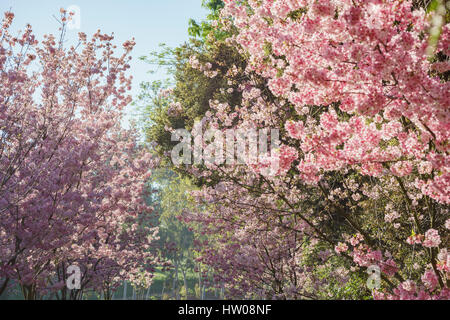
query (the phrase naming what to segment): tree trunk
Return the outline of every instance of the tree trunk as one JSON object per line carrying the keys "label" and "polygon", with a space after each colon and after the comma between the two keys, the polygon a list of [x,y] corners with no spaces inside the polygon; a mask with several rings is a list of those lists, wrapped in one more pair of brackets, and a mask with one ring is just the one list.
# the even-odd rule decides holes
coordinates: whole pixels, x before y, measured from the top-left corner
{"label": "tree trunk", "polygon": [[145,297],[145,300],[148,300],[149,298],[150,291],[151,285],[150,285],[147,290]]}
{"label": "tree trunk", "polygon": [[127,298],[127,283],[124,279],[124,283],[123,296],[123,300],[126,300]]}
{"label": "tree trunk", "polygon": [[182,272],[183,278],[185,290],[185,299],[188,300],[188,288],[186,274],[186,269],[185,271],[183,267]]}
{"label": "tree trunk", "polygon": [[26,286],[22,286],[22,290],[24,297],[25,300],[36,300],[37,294],[36,296],[36,291],[34,285],[30,285]]}
{"label": "tree trunk", "polygon": [[225,290],[223,282],[221,284],[221,299],[224,300],[225,300]]}
{"label": "tree trunk", "polygon": [[173,296],[176,300],[180,300],[179,296],[178,283],[178,262],[179,261],[175,260],[175,275],[173,281]]}
{"label": "tree trunk", "polygon": [[164,280],[163,285],[161,296],[161,300],[163,300],[164,292],[165,288],[166,280]]}
{"label": "tree trunk", "polygon": [[202,291],[202,271],[200,267],[200,266],[199,264],[198,271],[198,283],[200,292],[200,296],[199,298],[203,300]]}

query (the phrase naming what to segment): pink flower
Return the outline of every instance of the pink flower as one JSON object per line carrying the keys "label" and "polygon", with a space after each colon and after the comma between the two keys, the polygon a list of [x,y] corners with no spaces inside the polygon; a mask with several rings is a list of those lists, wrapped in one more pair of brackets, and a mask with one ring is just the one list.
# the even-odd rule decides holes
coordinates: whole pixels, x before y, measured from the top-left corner
{"label": "pink flower", "polygon": [[428,247],[438,247],[441,242],[441,240],[438,231],[434,229],[429,229],[425,234],[425,239],[423,243],[423,246]]}
{"label": "pink flower", "polygon": [[349,241],[352,246],[355,246],[359,244],[363,239],[362,235],[359,233],[356,234],[356,235],[352,237]]}
{"label": "pink flower", "polygon": [[375,250],[377,251],[374,251],[368,254],[368,257],[374,260],[375,261],[380,261],[382,258],[382,254],[380,250]]}
{"label": "pink flower", "polygon": [[286,172],[290,169],[292,162],[296,160],[298,157],[298,153],[296,149],[292,147],[284,145],[280,147],[280,164],[279,162],[281,172]]}
{"label": "pink flower", "polygon": [[128,40],[123,43],[123,48],[128,51],[131,51],[136,44],[137,43],[133,40]]}
{"label": "pink flower", "polygon": [[439,252],[438,256],[437,269],[442,271],[445,272],[450,272],[450,254],[448,254],[448,252],[447,248],[442,248]]}
{"label": "pink flower", "polygon": [[344,252],[348,250],[348,248],[347,244],[341,242],[340,241],[336,247],[335,245],[335,252],[339,254],[342,252]]}
{"label": "pink flower", "polygon": [[433,291],[436,287],[438,283],[438,279],[435,273],[432,269],[427,269],[423,275],[422,275],[421,279],[426,286],[430,291]]}
{"label": "pink flower", "polygon": [[312,6],[311,9],[314,14],[320,16],[330,16],[334,15],[335,10],[334,6],[331,2],[330,0],[323,0],[319,1],[315,1]]}
{"label": "pink flower", "polygon": [[392,259],[390,259],[385,262],[386,263],[381,263],[380,270],[381,268],[381,271],[389,276],[393,276],[398,271],[398,267],[394,260]]}
{"label": "pink flower", "polygon": [[358,193],[354,193],[352,196],[353,200],[358,201],[361,199],[361,195]]}
{"label": "pink flower", "polygon": [[423,239],[423,235],[419,234],[417,235],[411,235],[411,236],[407,238],[406,242],[409,244],[413,245],[414,244],[418,244],[422,243]]}
{"label": "pink flower", "polygon": [[397,176],[400,177],[408,175],[412,172],[412,166],[410,162],[408,161],[401,161],[396,163],[391,167],[391,169],[392,173]]}
{"label": "pink flower", "polygon": [[423,161],[419,163],[418,168],[418,172],[421,174],[429,174],[431,173],[433,168],[431,162],[425,161]]}
{"label": "pink flower", "polygon": [[392,211],[386,214],[384,219],[385,221],[390,223],[391,222],[392,222],[397,219],[400,218],[400,214],[396,211]]}
{"label": "pink flower", "polygon": [[408,280],[402,283],[402,288],[407,291],[410,292],[416,292],[416,286],[415,282],[411,280]]}
{"label": "pink flower", "polygon": [[295,139],[302,139],[303,135],[304,135],[304,126],[302,122],[287,121],[285,126],[289,136]]}

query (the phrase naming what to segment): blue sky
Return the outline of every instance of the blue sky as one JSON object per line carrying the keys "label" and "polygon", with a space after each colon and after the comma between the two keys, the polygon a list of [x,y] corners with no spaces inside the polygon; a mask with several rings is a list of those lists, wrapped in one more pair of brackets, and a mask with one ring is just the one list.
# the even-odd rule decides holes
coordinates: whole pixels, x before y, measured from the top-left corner
{"label": "blue sky", "polygon": [[177,46],[188,39],[187,29],[189,19],[201,20],[206,17],[207,11],[201,7],[201,0],[80,0],[0,0],[0,8],[1,14],[11,8],[15,15],[15,19],[12,30],[22,29],[28,22],[32,25],[34,31],[38,38],[47,33],[57,33],[59,27],[53,16],[58,16],[60,7],[67,8],[72,5],[79,6],[81,20],[80,29],[68,30],[68,41],[75,39],[78,32],[84,32],[89,35],[94,34],[99,28],[104,33],[115,33],[117,44],[121,44],[126,40],[135,37],[136,44],[132,56],[131,71],[134,78],[132,94],[136,96],[139,91],[138,86],[140,82],[165,77],[162,73],[151,75],[147,73],[150,67],[137,58],[157,49],[160,43],[165,43],[170,46]]}

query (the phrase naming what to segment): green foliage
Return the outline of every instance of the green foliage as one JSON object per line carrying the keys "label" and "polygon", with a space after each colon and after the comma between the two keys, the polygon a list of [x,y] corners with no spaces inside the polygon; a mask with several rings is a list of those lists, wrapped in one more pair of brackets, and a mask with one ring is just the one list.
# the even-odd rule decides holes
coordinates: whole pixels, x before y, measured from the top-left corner
{"label": "green foliage", "polygon": [[224,7],[224,2],[221,0],[203,0],[202,5],[203,7],[208,9],[210,12],[207,16],[206,20],[199,23],[193,19],[189,19],[189,24],[188,31],[189,35],[200,40],[205,43],[210,43],[211,40],[222,40],[228,37],[228,33],[223,31],[216,28],[212,25],[212,21],[219,22],[219,14],[220,10]]}
{"label": "green foliage", "polygon": [[[241,73],[232,79],[226,74],[233,66],[240,70],[245,70],[246,62],[236,49],[228,46],[223,42],[219,41],[212,46],[207,46],[199,40],[192,40],[189,44],[185,44],[176,49],[170,50],[163,46],[163,51],[159,53],[153,53],[148,57],[141,58],[152,66],[169,68],[173,80],[158,81],[141,84],[141,93],[136,103],[139,107],[141,112],[141,125],[146,135],[147,142],[156,142],[156,151],[164,159],[166,165],[172,164],[165,156],[178,142],[171,141],[171,134],[166,128],[184,128],[191,130],[195,122],[201,120],[210,108],[210,100],[226,101],[232,106],[239,105],[242,97],[239,91],[234,89],[232,93],[225,92],[222,88],[227,87],[229,80],[233,82],[232,86],[236,89],[239,84]],[[200,63],[212,62],[212,69],[218,71],[217,77],[209,78],[202,72],[192,67],[189,63],[190,56],[196,56]],[[181,104],[182,112],[178,114],[169,114],[170,105],[176,103]],[[161,96],[159,91],[172,87],[172,93],[167,97]],[[173,168],[178,172],[184,172],[179,168]]]}

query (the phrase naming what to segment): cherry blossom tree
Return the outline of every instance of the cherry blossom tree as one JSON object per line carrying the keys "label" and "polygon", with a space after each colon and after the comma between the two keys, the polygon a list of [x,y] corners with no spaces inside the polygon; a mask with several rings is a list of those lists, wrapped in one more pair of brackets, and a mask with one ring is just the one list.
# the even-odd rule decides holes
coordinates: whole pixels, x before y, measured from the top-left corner
{"label": "cherry blossom tree", "polygon": [[[46,294],[56,294],[59,299],[78,299],[88,290],[103,292],[105,298],[109,298],[116,287],[124,280],[149,284],[157,260],[152,252],[158,229],[151,225],[152,209],[145,201],[146,183],[155,160],[138,141],[136,131],[121,129],[122,110],[132,100],[127,93],[131,85],[131,77],[127,75],[129,54],[134,45],[134,40],[123,43],[123,53],[117,54],[112,36],[97,32],[89,40],[85,34],[79,33],[79,45],[68,48],[63,47],[66,24],[72,15],[61,9],[61,23],[60,36],[46,35],[41,43],[37,42],[30,25],[18,36],[13,36],[9,30],[15,14],[6,11],[0,32],[0,213],[0,296],[10,284],[19,284],[26,299],[35,299]],[[76,265],[82,270],[81,286],[79,290],[68,291],[66,287],[67,269],[70,265]]]}
{"label": "cherry blossom tree", "polygon": [[[226,282],[231,295],[288,298],[323,298],[323,294],[336,299],[351,283],[364,295],[369,294],[378,299],[449,299],[449,208],[450,174],[448,169],[449,107],[449,36],[448,17],[442,3],[428,13],[414,1],[311,0],[249,1],[227,0],[215,28],[232,34],[223,42],[239,51],[245,64],[236,65],[210,58],[211,44],[188,61],[191,68],[211,79],[227,77],[226,85],[210,96],[210,109],[203,114],[205,127],[224,131],[231,129],[279,128],[282,145],[277,153],[261,157],[258,162],[245,165],[212,164],[183,168],[203,185],[203,190],[195,193],[209,211],[186,214],[186,219],[204,227],[200,232],[211,235],[211,241],[201,247],[202,261],[215,269],[217,278]],[[368,266],[380,267],[381,286],[372,291],[366,284]],[[173,94],[175,112],[170,112],[168,119],[187,119],[182,100],[177,102],[179,89],[175,87]],[[281,165],[275,175],[267,175],[266,167],[276,160]]]}

